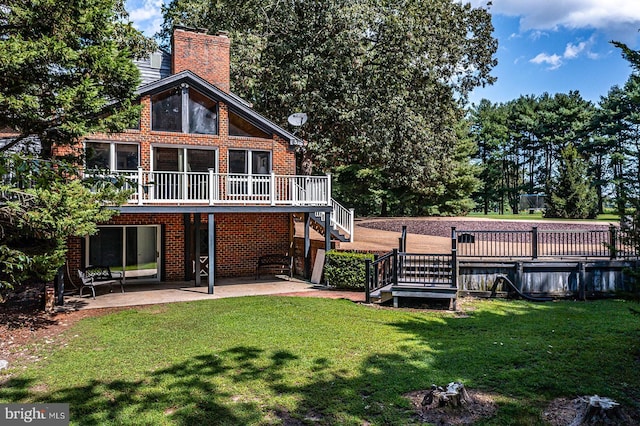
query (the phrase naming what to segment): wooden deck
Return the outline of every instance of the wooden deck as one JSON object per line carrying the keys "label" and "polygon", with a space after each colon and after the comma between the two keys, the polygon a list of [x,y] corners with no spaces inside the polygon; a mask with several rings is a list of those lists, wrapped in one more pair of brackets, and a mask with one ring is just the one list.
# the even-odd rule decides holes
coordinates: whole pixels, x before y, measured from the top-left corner
{"label": "wooden deck", "polygon": [[369,301],[383,303],[393,299],[393,306],[398,307],[400,298],[450,299],[450,309],[455,310],[458,291],[453,271],[455,263],[452,257],[448,255],[413,254],[394,251],[380,258],[373,263],[373,281],[380,284],[369,293]]}

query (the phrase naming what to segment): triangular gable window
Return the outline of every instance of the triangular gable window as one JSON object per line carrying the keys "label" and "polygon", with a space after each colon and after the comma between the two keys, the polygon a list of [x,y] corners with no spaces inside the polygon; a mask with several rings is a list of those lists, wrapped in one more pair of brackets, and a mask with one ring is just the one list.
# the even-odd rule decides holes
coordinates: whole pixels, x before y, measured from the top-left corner
{"label": "triangular gable window", "polygon": [[152,130],[175,132],[218,135],[217,117],[217,102],[190,88],[185,83],[179,87],[152,96]]}
{"label": "triangular gable window", "polygon": [[229,114],[229,136],[252,137],[268,139],[272,137],[271,136],[243,118],[236,114],[230,111]]}

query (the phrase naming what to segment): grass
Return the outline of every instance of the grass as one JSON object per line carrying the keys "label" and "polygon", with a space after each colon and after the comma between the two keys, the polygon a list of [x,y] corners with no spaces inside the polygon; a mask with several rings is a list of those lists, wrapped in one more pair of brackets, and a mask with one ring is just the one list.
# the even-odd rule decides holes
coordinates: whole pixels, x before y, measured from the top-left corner
{"label": "grass", "polygon": [[541,412],[552,398],[594,394],[608,396],[628,405],[640,400],[638,319],[629,312],[630,303],[618,300],[536,304],[517,301],[465,301],[466,317],[451,313],[377,309],[340,300],[284,297],[243,297],[137,308],[80,321],[66,332],[67,346],[49,349],[43,360],[24,369],[14,365],[11,378],[0,388],[0,402],[70,402],[72,424],[239,425],[290,424],[399,425],[419,423],[403,393],[460,380],[469,388],[496,392],[499,411],[484,424],[541,424]]}
{"label": "grass", "polygon": [[[506,214],[490,213],[487,215],[481,212],[472,212],[468,214],[468,217],[479,217],[500,220],[522,220],[551,221],[564,220],[562,219],[544,218],[541,211],[537,211],[532,214],[525,212],[517,214],[504,213]],[[611,222],[615,223],[619,222],[619,216],[611,213],[599,214],[596,219],[591,219],[586,221],[598,220],[596,221]],[[580,221],[579,219],[564,219],[573,222]]]}

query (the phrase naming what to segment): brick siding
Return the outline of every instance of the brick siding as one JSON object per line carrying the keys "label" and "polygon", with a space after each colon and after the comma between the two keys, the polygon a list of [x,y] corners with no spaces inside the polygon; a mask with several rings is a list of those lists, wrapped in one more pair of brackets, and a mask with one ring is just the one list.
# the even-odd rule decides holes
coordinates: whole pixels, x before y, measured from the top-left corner
{"label": "brick siding", "polygon": [[[269,214],[225,214],[214,214],[215,225],[216,247],[215,261],[216,267],[216,277],[252,276],[255,272],[258,257],[265,254],[280,253],[290,253],[290,217],[287,213]],[[185,247],[185,232],[182,214],[122,214],[111,219],[106,225],[162,225],[164,245],[161,249],[162,267],[161,276],[168,281],[185,281],[185,262],[191,264],[191,259],[184,259]],[[82,238],[73,238],[68,241],[69,253],[67,258],[71,272],[84,267],[85,245]],[[201,224],[206,225],[208,221],[208,215],[204,214],[201,217]]]}

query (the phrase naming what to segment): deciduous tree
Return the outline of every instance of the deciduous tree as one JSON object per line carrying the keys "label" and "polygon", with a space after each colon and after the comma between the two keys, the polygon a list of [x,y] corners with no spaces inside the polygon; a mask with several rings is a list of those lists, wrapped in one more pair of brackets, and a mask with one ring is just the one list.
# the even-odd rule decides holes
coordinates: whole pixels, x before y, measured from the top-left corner
{"label": "deciduous tree", "polygon": [[[309,141],[309,152],[317,169],[327,172],[350,166],[350,170],[369,170],[381,178],[384,188],[397,200],[415,196],[436,204],[444,179],[454,176],[455,162],[451,160],[458,141],[455,128],[461,117],[461,106],[469,92],[475,87],[493,82],[490,72],[495,63],[493,58],[497,45],[491,34],[493,28],[488,11],[450,0],[329,0],[300,1],[252,0],[241,4],[227,1],[173,0],[165,12],[164,34],[168,37],[174,24],[208,28],[211,32],[228,29],[232,43],[231,56],[232,90],[253,103],[255,109],[283,124],[288,113],[303,110],[311,117],[300,134]],[[379,212],[394,211],[383,205],[370,208]]]}

